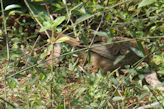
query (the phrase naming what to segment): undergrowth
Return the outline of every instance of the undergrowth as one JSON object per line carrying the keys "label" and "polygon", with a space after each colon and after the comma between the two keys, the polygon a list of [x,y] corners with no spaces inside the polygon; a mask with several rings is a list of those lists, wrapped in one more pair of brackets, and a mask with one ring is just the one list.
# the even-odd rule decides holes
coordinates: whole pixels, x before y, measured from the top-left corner
{"label": "undergrowth", "polygon": [[[158,102],[161,104],[150,108],[157,108],[162,109],[164,106],[164,96],[162,91],[153,88],[148,85],[144,79],[144,75],[152,71],[156,71],[161,82],[163,82],[164,70],[164,55],[163,51],[164,41],[164,1],[162,0],[154,1],[156,0],[137,0],[139,1],[131,0],[94,0],[90,1],[86,0],[78,1],[55,1],[49,0],[37,2],[26,0],[20,2],[16,1],[7,1],[1,0],[0,23],[0,95],[0,108],[5,109],[11,109],[15,108],[22,109],[48,109],[52,108],[61,109],[93,109],[134,109],[149,104]],[[76,48],[64,43],[67,39],[63,38],[58,41],[57,36],[53,35],[54,31],[58,33],[71,33],[71,35],[83,42],[85,45],[89,45],[90,39],[99,37],[103,40],[104,37],[109,43],[115,37],[120,37],[120,36],[137,40],[143,60],[149,57],[147,62],[142,61],[133,67],[126,66],[123,71],[128,73],[121,74],[119,68],[104,75],[100,68],[97,73],[91,72],[89,62],[86,64],[87,68],[84,68],[84,64],[79,57],[80,50]],[[61,46],[61,52],[59,56],[53,58],[54,47],[52,46],[60,44],[60,47],[54,49],[60,51]],[[52,34],[46,34],[51,30]],[[56,62],[51,63],[52,59]],[[148,51],[144,51],[145,47]]]}

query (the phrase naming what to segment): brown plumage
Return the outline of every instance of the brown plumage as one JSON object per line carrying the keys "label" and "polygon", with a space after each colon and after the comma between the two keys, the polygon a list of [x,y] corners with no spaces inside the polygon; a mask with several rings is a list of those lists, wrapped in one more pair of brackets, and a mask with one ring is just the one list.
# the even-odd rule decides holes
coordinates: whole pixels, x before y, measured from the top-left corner
{"label": "brown plumage", "polygon": [[[123,41],[122,42],[105,45],[101,45],[105,43],[103,42],[96,44],[94,44],[90,47],[94,47],[90,49],[91,53],[91,64],[94,69],[102,68],[103,72],[112,71],[117,68],[119,67],[122,68],[126,65],[131,65],[138,61],[141,58],[135,54],[131,49],[132,48],[138,48],[136,42],[137,41],[128,41],[129,39],[127,38],[117,37],[113,39],[113,42],[119,41]],[[80,42],[73,38],[63,34],[58,36],[61,37],[68,37],[71,39],[67,41],[65,42],[73,46],[81,48],[82,47],[83,47]],[[84,50],[83,52],[81,52],[83,56],[81,57],[87,57],[88,53],[87,54]],[[125,57],[121,60],[117,62],[116,61],[120,56],[124,56]]]}
{"label": "brown plumage", "polygon": [[[112,71],[118,68],[118,67],[122,68],[126,65],[131,65],[138,61],[141,58],[135,54],[131,49],[132,47],[137,48],[137,45],[135,41],[126,41],[127,40],[129,39],[123,38],[114,38],[114,42],[118,41],[122,41],[125,40],[125,41],[126,42],[121,42],[107,45],[103,46],[96,47],[90,50],[92,51],[91,54],[91,63],[94,68],[102,68],[103,72]],[[123,58],[116,62],[116,61],[121,55]]]}

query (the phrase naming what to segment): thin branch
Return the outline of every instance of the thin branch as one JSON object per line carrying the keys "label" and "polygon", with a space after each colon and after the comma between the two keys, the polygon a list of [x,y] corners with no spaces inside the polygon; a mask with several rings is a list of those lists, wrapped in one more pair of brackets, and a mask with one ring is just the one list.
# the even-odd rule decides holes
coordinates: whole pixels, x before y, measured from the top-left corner
{"label": "thin branch", "polygon": [[[6,82],[6,78],[7,70],[9,66],[10,58],[9,45],[9,38],[7,34],[6,20],[5,14],[4,13],[3,4],[3,0],[1,0],[1,8],[3,20],[4,34],[5,32],[6,42],[7,56],[7,62],[5,70],[4,79],[5,84],[4,85],[4,90],[5,94],[4,92],[5,98],[6,101],[7,99],[7,94],[6,87],[7,83]],[[7,107],[7,104],[6,105]]]}

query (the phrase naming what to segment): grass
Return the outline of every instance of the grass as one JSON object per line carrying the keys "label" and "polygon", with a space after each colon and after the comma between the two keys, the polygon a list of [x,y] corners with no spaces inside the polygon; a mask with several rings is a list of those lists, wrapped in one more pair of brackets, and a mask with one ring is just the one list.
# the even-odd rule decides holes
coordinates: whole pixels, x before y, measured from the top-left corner
{"label": "grass", "polygon": [[[94,1],[83,2],[77,1],[73,3],[69,2],[70,6],[60,1],[49,4],[51,8],[43,8],[40,4],[28,2],[25,0],[25,4],[17,3],[18,5],[23,6],[26,4],[27,7],[25,9],[14,7],[8,11],[3,8],[12,5],[11,1],[5,2],[1,2],[1,10],[0,19],[7,19],[2,21],[0,31],[2,31],[2,37],[0,39],[0,89],[0,108],[9,109],[15,108],[30,109],[46,109],[55,108],[60,109],[85,108],[90,109],[94,108],[99,109],[133,109],[146,105],[158,102],[162,104],[154,106],[159,109],[164,107],[164,99],[163,92],[149,86],[144,79],[144,74],[149,73],[154,69],[157,73],[160,79],[163,83],[163,60],[164,62],[163,53],[163,39],[164,27],[162,23],[163,22],[161,17],[163,9],[162,6],[163,1],[161,0],[155,3],[138,8],[137,7],[141,2],[137,1],[137,3],[124,1],[124,2],[111,1],[99,3],[93,0]],[[55,63],[49,64],[47,59],[49,56],[49,50],[52,51],[52,45],[56,43],[56,37],[38,32],[38,27],[40,30],[40,26],[44,30],[52,29],[58,32],[63,32],[73,33],[76,37],[88,45],[91,34],[95,29],[102,38],[107,34],[108,42],[115,36],[131,37],[131,40],[141,39],[143,40],[137,40],[142,52],[142,47],[149,49],[149,53],[151,56],[150,63],[143,63],[134,68],[127,66],[124,72],[128,72],[128,74],[122,74],[117,69],[104,75],[100,68],[97,73],[90,72],[90,63],[86,64],[87,68],[84,68],[84,64],[82,63],[78,53],[80,50],[61,42],[61,54]],[[64,20],[57,19],[54,20],[49,17],[48,13],[59,13]],[[15,16],[10,14],[15,11]],[[48,6],[48,1],[44,6]],[[113,8],[108,9],[109,5]],[[102,12],[100,15],[96,12]],[[30,9],[31,14],[27,11]],[[97,39],[97,36],[92,35]],[[54,56],[51,52],[50,55]],[[64,42],[65,39],[61,41]]]}

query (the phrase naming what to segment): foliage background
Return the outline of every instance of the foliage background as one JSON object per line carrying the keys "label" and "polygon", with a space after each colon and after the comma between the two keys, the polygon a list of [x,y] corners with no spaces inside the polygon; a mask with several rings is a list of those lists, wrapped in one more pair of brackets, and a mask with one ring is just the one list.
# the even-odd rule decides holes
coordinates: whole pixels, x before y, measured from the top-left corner
{"label": "foliage background", "polygon": [[[162,109],[164,104],[164,98],[163,93],[150,87],[144,80],[144,74],[149,73],[154,69],[157,73],[160,80],[163,81],[164,71],[164,55],[163,51],[164,25],[164,0],[103,0],[75,0],[77,1],[67,0],[58,1],[52,0],[39,1],[21,0],[13,1],[1,0],[0,23],[0,57],[1,55],[0,64],[0,88],[0,106],[3,108],[26,108],[37,109],[54,108],[61,109],[65,108],[69,109],[74,108],[111,108],[115,109],[124,108],[136,108],[144,105],[158,102],[163,103],[158,107]],[[53,35],[48,37],[39,31],[51,30],[59,32],[71,33],[76,38],[82,41],[87,45],[89,45],[89,41],[97,30],[97,36],[107,37],[107,42],[110,42],[112,38],[120,36],[134,39],[138,39],[138,45],[145,58],[149,54],[151,57],[148,63],[140,64],[134,68],[127,68],[128,75],[122,75],[117,70],[104,75],[101,70],[97,73],[92,73],[88,70],[83,69],[80,60],[75,52],[76,48],[70,46],[64,43],[61,43],[62,52],[58,63],[50,64],[45,61],[49,54],[48,54],[54,44],[64,41],[68,39],[57,40]],[[143,46],[149,50],[148,54],[143,50]]]}

